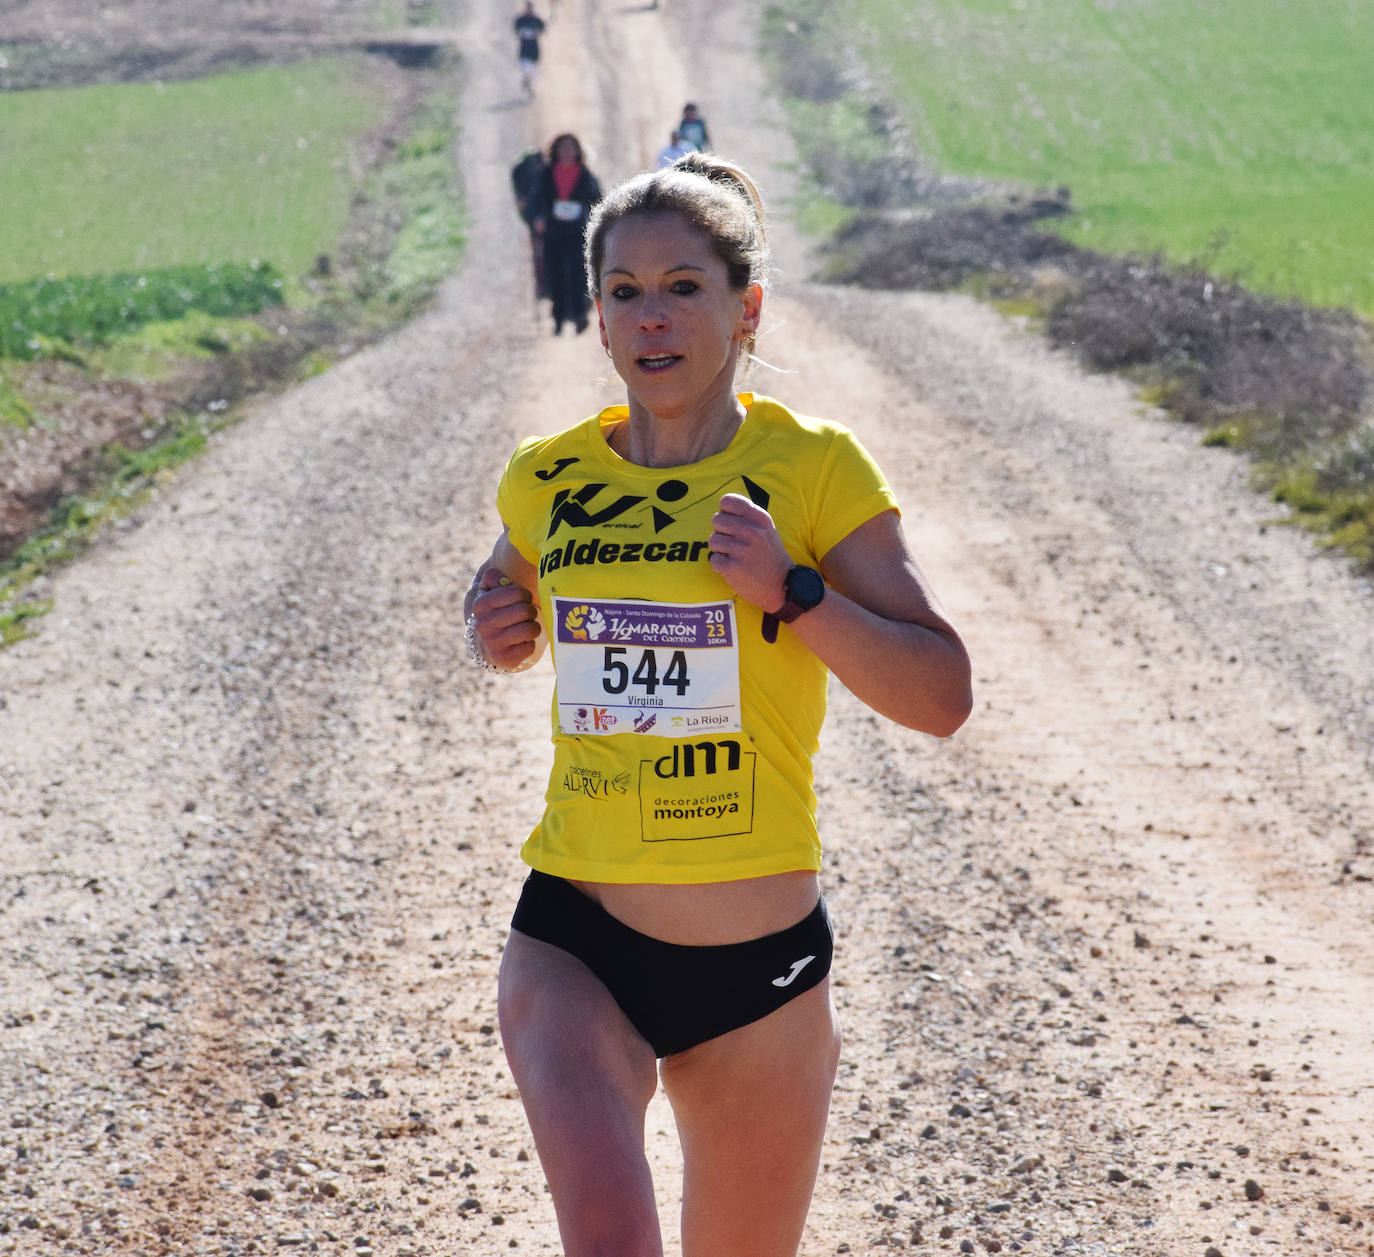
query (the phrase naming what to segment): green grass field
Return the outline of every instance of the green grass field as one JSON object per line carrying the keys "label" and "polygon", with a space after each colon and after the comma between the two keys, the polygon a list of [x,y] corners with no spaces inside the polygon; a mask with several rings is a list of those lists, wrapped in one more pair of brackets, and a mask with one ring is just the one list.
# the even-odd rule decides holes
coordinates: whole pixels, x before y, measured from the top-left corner
{"label": "green grass field", "polygon": [[858,39],[866,57],[906,114],[920,147],[942,172],[987,176],[1037,186],[1069,186],[1077,215],[1061,229],[1078,243],[1107,251],[1161,251],[1176,261],[1200,261],[1214,273],[1237,278],[1256,290],[1374,313],[1374,93],[1368,89],[1374,57],[1374,4],[1366,0],[855,0],[839,0],[830,15]]}
{"label": "green grass field", "polygon": [[368,77],[363,59],[335,58],[185,82],[0,94],[0,282],[205,262],[269,260],[290,277],[307,271],[318,253],[330,252],[349,212],[351,143],[387,115],[388,103],[379,81]]}

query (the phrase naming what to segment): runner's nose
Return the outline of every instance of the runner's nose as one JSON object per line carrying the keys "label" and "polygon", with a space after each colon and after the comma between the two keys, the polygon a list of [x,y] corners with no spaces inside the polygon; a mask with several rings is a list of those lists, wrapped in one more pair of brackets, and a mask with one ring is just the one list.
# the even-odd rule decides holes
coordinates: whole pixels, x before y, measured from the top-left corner
{"label": "runner's nose", "polygon": [[666,309],[662,302],[652,297],[646,297],[640,309],[638,322],[641,330],[662,330],[668,326],[668,317]]}

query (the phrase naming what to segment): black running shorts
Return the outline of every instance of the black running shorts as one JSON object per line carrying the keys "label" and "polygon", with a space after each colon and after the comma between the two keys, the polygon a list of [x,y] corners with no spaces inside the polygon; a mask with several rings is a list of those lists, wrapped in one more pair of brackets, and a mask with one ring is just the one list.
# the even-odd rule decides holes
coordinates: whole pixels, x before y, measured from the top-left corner
{"label": "black running shorts", "polygon": [[802,921],[773,935],[726,945],[696,946],[673,944],[647,936],[625,925],[567,881],[534,871],[528,876],[512,920],[513,930],[563,949],[584,963],[606,987],[631,1022],[660,1058],[682,1051],[764,1017],[821,982],[830,970],[833,951],[833,928],[823,897]]}

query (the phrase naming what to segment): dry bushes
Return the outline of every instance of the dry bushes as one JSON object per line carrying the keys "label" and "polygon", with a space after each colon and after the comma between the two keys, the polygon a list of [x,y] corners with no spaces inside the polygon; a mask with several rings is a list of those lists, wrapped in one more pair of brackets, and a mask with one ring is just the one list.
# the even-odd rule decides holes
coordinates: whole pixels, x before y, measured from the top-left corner
{"label": "dry bushes", "polygon": [[1171,269],[1160,259],[1109,258],[1081,252],[1075,264],[1076,289],[1046,312],[1046,332],[1056,345],[1072,347],[1089,366],[1107,371],[1144,366],[1160,373],[1169,410],[1187,421],[1211,424],[1236,415],[1267,414],[1282,423],[1300,422],[1304,444],[1336,438],[1356,427],[1368,390],[1368,368],[1361,358],[1363,335],[1356,319],[1345,312],[1312,310],[1299,304],[1256,295],[1235,284],[1218,281],[1199,271]]}
{"label": "dry bushes", "polygon": [[1053,345],[1071,350],[1092,369],[1124,372],[1140,384],[1148,396],[1182,420],[1209,428],[1208,441],[1246,450],[1255,457],[1258,483],[1293,510],[1293,518],[1374,571],[1374,342],[1369,325],[1346,311],[1320,310],[1258,294],[1193,267],[1172,267],[1159,257],[1111,257],[1081,249],[1033,226],[1038,219],[1068,210],[1067,192],[996,206],[985,204],[948,207],[898,216],[868,213],[856,216],[831,240],[823,278],[875,288],[944,290],[966,288],[1031,304]]}
{"label": "dry bushes", "polygon": [[828,248],[829,259],[823,276],[831,281],[878,289],[924,289],[940,291],[959,288],[975,277],[996,276],[1015,286],[1036,267],[1073,258],[1074,247],[1057,236],[1026,230],[1023,217],[1015,210],[976,206],[905,216],[857,215],[836,233]]}
{"label": "dry bushes", "polygon": [[1302,444],[1332,440],[1355,430],[1370,392],[1369,330],[1352,315],[1261,296],[1192,268],[1172,268],[1160,258],[1112,257],[1094,253],[1034,227],[1035,221],[1067,207],[1063,191],[1020,204],[955,207],[901,217],[871,214],[855,216],[829,243],[825,279],[873,288],[951,290],[975,283],[999,297],[1034,297],[1039,305],[1048,337],[1058,347],[1073,349],[1093,370],[1133,371],[1176,415],[1193,423],[1212,424],[1240,415],[1265,414],[1303,428]]}

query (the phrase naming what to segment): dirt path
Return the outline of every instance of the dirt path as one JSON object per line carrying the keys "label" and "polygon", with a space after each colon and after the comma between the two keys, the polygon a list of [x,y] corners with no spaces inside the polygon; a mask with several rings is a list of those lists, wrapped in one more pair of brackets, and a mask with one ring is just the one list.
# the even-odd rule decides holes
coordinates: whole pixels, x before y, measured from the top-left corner
{"label": "dirt path", "polygon": [[[537,814],[547,765],[547,665],[522,678],[486,678],[461,662],[460,594],[495,528],[493,485],[514,440],[578,418],[616,395],[592,337],[552,339],[534,315],[505,173],[523,144],[566,128],[581,132],[608,182],[648,160],[688,95],[700,98],[719,147],[746,160],[781,204],[788,151],[752,68],[748,4],[558,0],[539,99],[519,103],[505,4],[472,5],[463,136],[474,218],[470,260],[432,315],[298,390],[259,407],[136,519],[57,580],[40,636],[0,655],[0,1254],[559,1253],[551,1211],[494,1030],[495,971],[520,871],[514,848]],[[1126,1255],[1366,1253],[1374,1249],[1374,1094],[1369,1086],[1374,969],[1366,943],[1374,902],[1374,591],[1266,520],[1237,462],[1145,412],[1114,381],[1088,378],[982,308],[957,298],[832,292],[807,286],[801,245],[779,224],[780,277],[756,388],[853,424],[892,475],[923,560],[971,642],[979,690],[975,717],[943,744],[884,725],[837,689],[818,771],[847,1045],[806,1254],[873,1251]],[[667,1108],[656,1104],[651,1123],[668,1212],[674,1156]]]}

